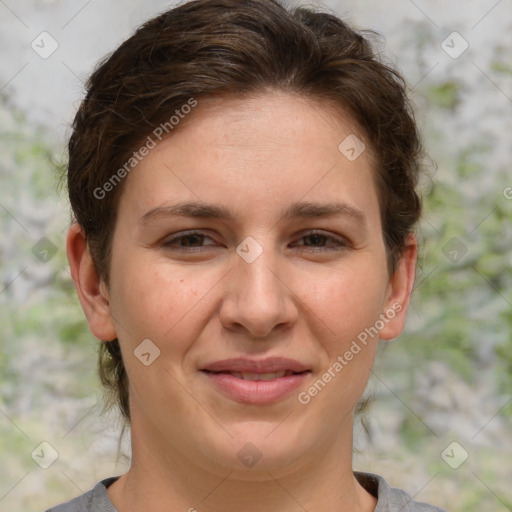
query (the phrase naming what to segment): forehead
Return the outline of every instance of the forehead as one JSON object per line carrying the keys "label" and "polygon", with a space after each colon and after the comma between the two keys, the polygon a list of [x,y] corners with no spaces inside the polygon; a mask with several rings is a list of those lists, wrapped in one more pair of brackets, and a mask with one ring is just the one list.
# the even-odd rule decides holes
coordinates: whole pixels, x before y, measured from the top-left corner
{"label": "forehead", "polygon": [[[185,117],[179,127],[147,154],[129,175],[120,204],[140,210],[148,209],[160,203],[184,199],[233,204],[235,211],[257,210],[256,204],[270,208],[283,206],[284,202],[331,200],[343,196],[345,200],[359,201],[361,207],[372,209],[377,198],[374,184],[370,151],[355,123],[346,113],[332,104],[285,93],[268,93],[246,98],[232,97],[200,100],[192,113]],[[351,158],[355,152],[360,153],[356,158]]]}

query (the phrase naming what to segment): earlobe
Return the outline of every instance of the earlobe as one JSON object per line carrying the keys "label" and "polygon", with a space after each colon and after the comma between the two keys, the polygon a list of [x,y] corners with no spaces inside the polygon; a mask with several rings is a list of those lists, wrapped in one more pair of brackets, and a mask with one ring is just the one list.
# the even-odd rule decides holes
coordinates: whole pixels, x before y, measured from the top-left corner
{"label": "earlobe", "polygon": [[81,305],[87,319],[89,327],[94,336],[103,341],[110,341],[117,337],[115,326],[112,319],[110,308],[108,290],[96,270],[88,248],[82,228],[77,223],[73,223],[69,229],[67,237],[66,248],[71,273]]}
{"label": "earlobe", "polygon": [[404,249],[398,262],[395,272],[389,282],[389,288],[383,312],[386,318],[385,326],[381,330],[379,336],[383,340],[390,340],[399,336],[404,328],[406,315],[412,291],[414,284],[418,249],[417,242],[415,235],[411,233],[407,237]]}

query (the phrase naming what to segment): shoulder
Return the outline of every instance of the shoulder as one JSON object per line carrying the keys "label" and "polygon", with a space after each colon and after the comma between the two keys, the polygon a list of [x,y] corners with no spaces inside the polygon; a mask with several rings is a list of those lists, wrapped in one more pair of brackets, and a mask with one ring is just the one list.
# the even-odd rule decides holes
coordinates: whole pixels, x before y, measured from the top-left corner
{"label": "shoulder", "polygon": [[108,486],[114,482],[120,477],[111,477],[97,483],[94,488],[78,497],[60,505],[51,508],[46,511],[47,512],[118,512],[117,511],[108,497],[107,490]]}
{"label": "shoulder", "polygon": [[374,512],[446,512],[445,510],[422,502],[414,501],[407,493],[400,489],[390,487],[386,480],[380,476],[372,473],[354,472],[354,475],[362,486],[369,492],[378,498],[377,505]]}

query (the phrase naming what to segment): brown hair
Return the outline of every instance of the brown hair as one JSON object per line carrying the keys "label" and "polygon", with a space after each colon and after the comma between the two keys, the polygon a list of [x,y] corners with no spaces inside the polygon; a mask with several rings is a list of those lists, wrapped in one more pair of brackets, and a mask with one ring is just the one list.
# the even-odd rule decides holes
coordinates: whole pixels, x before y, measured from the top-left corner
{"label": "brown hair", "polygon": [[[335,16],[301,7],[289,11],[275,0],[194,0],[169,10],[145,23],[113,53],[102,61],[87,82],[87,94],[76,115],[69,143],[68,186],[70,201],[76,222],[82,226],[96,269],[108,286],[112,236],[116,220],[117,207],[127,171],[126,163],[161,124],[172,130],[169,117],[191,102],[207,97],[260,93],[269,90],[278,90],[333,102],[349,113],[360,128],[374,155],[384,238],[386,245],[390,273],[394,270],[407,238],[420,215],[421,203],[416,191],[421,148],[417,129],[406,94],[404,81],[396,71],[379,61],[368,39]],[[127,377],[117,339],[100,343],[99,370],[102,383],[119,405],[125,418],[130,419]],[[116,172],[119,181],[111,182]]]}

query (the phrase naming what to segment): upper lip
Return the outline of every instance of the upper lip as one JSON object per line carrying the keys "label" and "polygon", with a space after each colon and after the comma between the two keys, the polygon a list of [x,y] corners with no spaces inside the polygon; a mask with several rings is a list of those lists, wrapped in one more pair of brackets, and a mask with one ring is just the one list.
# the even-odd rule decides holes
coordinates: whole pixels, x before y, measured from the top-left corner
{"label": "upper lip", "polygon": [[258,360],[243,358],[235,358],[227,359],[211,363],[201,369],[213,372],[237,372],[260,373],[271,373],[289,370],[296,373],[304,372],[310,370],[307,366],[295,360],[282,357],[274,357],[266,359]]}

